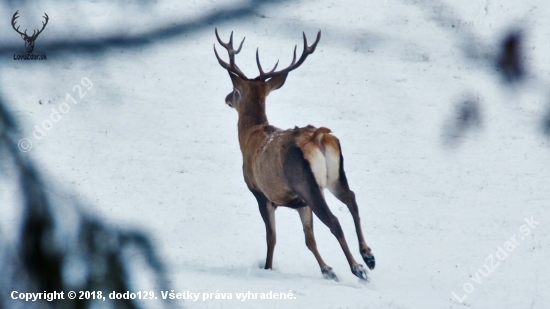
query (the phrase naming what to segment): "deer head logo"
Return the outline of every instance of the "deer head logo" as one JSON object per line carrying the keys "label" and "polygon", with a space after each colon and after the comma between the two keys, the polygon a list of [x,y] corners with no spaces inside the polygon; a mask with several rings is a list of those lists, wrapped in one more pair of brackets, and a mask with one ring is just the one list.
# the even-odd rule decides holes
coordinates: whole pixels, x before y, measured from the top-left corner
{"label": "deer head logo", "polygon": [[45,18],[45,22],[41,22],[43,23],[42,29],[38,30],[33,30],[33,34],[31,36],[27,35],[27,31],[26,29],[23,33],[19,31],[19,27],[18,25],[16,29],[16,19],[20,17],[18,15],[17,17],[18,11],[16,11],[12,18],[12,22],[11,23],[14,30],[21,35],[22,38],[25,42],[25,46],[27,53],[31,54],[34,48],[34,43],[40,33],[43,31],[47,24],[49,19],[48,15],[45,12],[45,16],[42,17]]}

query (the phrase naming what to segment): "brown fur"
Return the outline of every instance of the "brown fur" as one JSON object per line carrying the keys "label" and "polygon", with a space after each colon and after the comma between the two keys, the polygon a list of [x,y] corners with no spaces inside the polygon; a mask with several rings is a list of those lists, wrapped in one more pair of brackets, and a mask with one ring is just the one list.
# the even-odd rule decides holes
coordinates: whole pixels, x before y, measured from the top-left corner
{"label": "brown fur", "polygon": [[[366,278],[366,271],[354,259],[350,252],[337,219],[332,214],[324,201],[322,190],[327,187],[343,202],[350,207],[356,225],[362,256],[366,259],[372,255],[363,238],[354,196],[347,186],[347,181],[342,168],[342,157],[338,140],[327,127],[317,128],[313,126],[283,130],[269,124],[265,111],[265,100],[268,93],[266,83],[259,81],[246,81],[231,75],[236,90],[226,97],[233,101],[227,103],[238,111],[238,130],[239,142],[243,158],[243,173],[246,184],[256,197],[266,225],[266,237],[268,244],[268,251],[265,268],[271,268],[276,237],[274,211],[277,206],[301,207],[310,206],[316,214],[331,230],[338,239],[347,258],[353,273],[362,278]],[[315,185],[320,189],[318,198],[300,195],[310,185],[305,180],[298,183],[285,172],[285,164],[289,164],[289,151],[297,146],[307,163],[306,174],[308,169],[314,178]],[[317,250],[313,234],[312,220],[308,219],[307,212],[300,211],[306,237],[306,244],[316,257],[323,273],[327,277],[337,280],[331,268],[325,264]],[[301,166],[295,166],[297,173]],[[309,205],[312,203],[322,203],[319,205]]]}
{"label": "brown fur", "polygon": [[[331,212],[324,198],[323,190],[327,188],[341,201],[347,205],[354,219],[361,254],[369,267],[374,269],[374,258],[362,235],[358,211],[353,191],[349,189],[343,166],[343,160],[338,139],[325,127],[316,128],[310,125],[305,127],[283,130],[270,125],[265,114],[265,99],[270,92],[281,87],[285,82],[288,73],[281,74],[264,81],[260,79],[246,79],[240,70],[236,71],[235,66],[224,63],[218,58],[221,65],[228,69],[234,90],[226,96],[226,103],[238,111],[238,134],[240,147],[243,157],[243,174],[246,184],[257,200],[259,209],[266,226],[266,239],[268,247],[265,268],[271,268],[276,240],[275,221],[275,210],[277,206],[286,206],[299,209],[306,239],[306,244],[315,256],[325,277],[338,280],[330,267],[324,263],[317,249],[313,233],[312,211],[328,227],[338,240],[354,274],[363,279],[369,279],[365,269],[355,261],[349,249],[338,220]],[[229,51],[233,46],[226,45]]]}

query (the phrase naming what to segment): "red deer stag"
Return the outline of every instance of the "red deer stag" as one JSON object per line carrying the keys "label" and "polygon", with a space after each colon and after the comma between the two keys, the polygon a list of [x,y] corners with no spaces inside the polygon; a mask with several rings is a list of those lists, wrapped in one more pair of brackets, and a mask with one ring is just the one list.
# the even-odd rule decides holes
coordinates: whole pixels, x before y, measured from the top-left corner
{"label": "red deer stag", "polygon": [[266,227],[267,254],[265,269],[271,269],[276,238],[275,223],[275,210],[279,205],[297,209],[302,222],[307,247],[314,255],[325,277],[338,281],[337,277],[331,268],[323,260],[318,252],[314,236],[312,212],[327,226],[339,242],[354,275],[365,280],[369,280],[367,270],[355,260],[349,248],[338,220],[331,212],[324,198],[325,187],[348,207],[353,217],[359,243],[360,254],[369,268],[374,269],[375,259],[365,241],[361,229],[359,214],[354,192],[350,190],[344,170],[341,149],[338,139],[325,127],[316,128],[310,125],[302,128],[283,130],[269,124],[265,111],[265,99],[270,92],[283,86],[289,72],[299,67],[315,50],[321,35],[320,30],[312,46],[308,46],[306,37],[304,32],[304,48],[301,57],[296,62],[296,46],[292,63],[283,70],[275,71],[278,62],[270,72],[264,72],[261,66],[257,49],[256,60],[260,75],[253,79],[248,79],[235,63],[235,55],[239,53],[244,42],[244,37],[238,49],[234,50],[232,32],[228,43],[224,43],[220,38],[216,28],[215,33],[218,41],[229,53],[229,64],[219,57],[214,44],[214,51],[220,65],[228,71],[234,89],[225,99],[227,104],[238,111],[238,136],[243,158],[243,167],[244,179],[249,189],[257,200],[260,212]]}

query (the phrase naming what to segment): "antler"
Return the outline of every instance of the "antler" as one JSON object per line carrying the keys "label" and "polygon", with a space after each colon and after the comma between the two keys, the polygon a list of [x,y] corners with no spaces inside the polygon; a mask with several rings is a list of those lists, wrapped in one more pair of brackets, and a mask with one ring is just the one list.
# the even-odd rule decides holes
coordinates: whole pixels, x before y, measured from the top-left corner
{"label": "antler", "polygon": [[221,45],[228,51],[230,63],[229,64],[222,60],[219,56],[216,49],[214,43],[214,51],[220,65],[226,69],[230,72],[235,74],[244,79],[248,79],[245,74],[241,71],[235,63],[235,55],[240,52],[244,42],[245,38],[244,37],[237,51],[234,50],[233,45],[233,32],[231,32],[230,39],[228,43],[224,43],[219,36],[216,27],[215,32],[216,36],[219,43]]}
{"label": "antler", "polygon": [[12,18],[12,22],[11,23],[14,30],[21,35],[25,35],[26,37],[26,33],[27,32],[23,33],[18,30],[19,29],[19,25],[16,29],[15,25],[16,27],[16,19],[20,17],[21,16],[17,16],[18,12],[19,11],[16,11],[13,16]]}
{"label": "antler", "polygon": [[277,66],[279,61],[278,61],[273,69],[269,72],[265,73],[262,68],[260,63],[258,49],[256,53],[256,59],[260,75],[256,78],[265,81],[266,79],[282,75],[287,74],[291,71],[297,68],[304,62],[308,55],[312,54],[314,52],[317,45],[320,39],[321,35],[321,31],[319,31],[316,40],[312,45],[308,47],[307,43],[307,39],[305,33],[303,33],[304,45],[303,53],[297,63],[296,61],[296,51],[297,45],[295,46],[293,60],[291,64],[286,68],[282,70],[275,72]]}
{"label": "antler", "polygon": [[43,22],[42,21],[43,25],[43,26],[41,30],[40,30],[35,34],[34,35],[34,31],[33,29],[33,33],[32,37],[36,38],[44,29],[47,24],[49,20],[48,14],[44,13],[46,15],[42,17],[45,18],[45,23]]}
{"label": "antler", "polygon": [[45,16],[43,16],[45,19],[45,24],[43,21],[43,26],[41,30],[39,30],[33,30],[33,34],[29,37],[26,32],[27,31],[26,29],[23,33],[18,30],[20,26],[19,25],[16,29],[16,19],[20,17],[21,16],[17,16],[18,12],[19,11],[16,11],[13,16],[12,19],[12,26],[15,31],[21,35],[23,35],[27,38],[24,39],[30,38],[28,39],[34,39],[43,31],[49,20],[49,18],[47,14],[45,12]]}

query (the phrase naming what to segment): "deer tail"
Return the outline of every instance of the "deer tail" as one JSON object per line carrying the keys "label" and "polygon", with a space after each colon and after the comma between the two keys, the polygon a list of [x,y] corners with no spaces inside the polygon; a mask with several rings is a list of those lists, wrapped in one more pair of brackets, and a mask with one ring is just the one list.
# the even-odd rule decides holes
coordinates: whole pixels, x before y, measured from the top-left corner
{"label": "deer tail", "polygon": [[324,156],[325,154],[326,149],[325,145],[327,142],[326,138],[327,138],[326,134],[331,133],[331,130],[325,127],[320,127],[315,131],[311,137],[311,141],[315,143],[319,148],[323,154]]}

